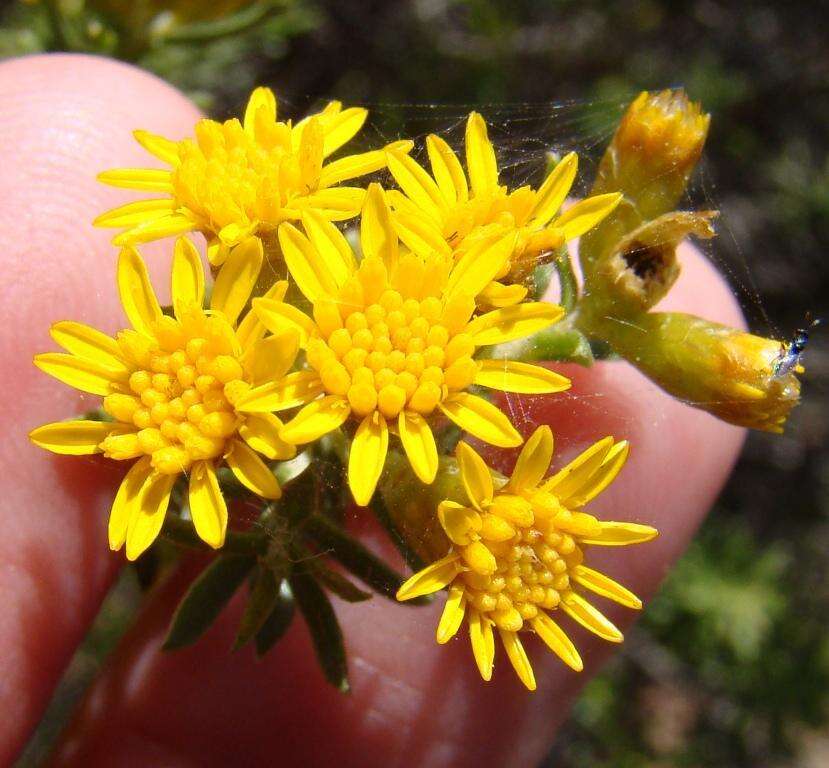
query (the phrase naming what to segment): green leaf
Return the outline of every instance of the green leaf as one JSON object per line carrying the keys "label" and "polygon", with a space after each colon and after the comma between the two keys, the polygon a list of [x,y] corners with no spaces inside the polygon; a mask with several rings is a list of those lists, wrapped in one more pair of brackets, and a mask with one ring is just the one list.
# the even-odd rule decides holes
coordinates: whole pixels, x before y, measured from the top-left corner
{"label": "green leaf", "polygon": [[278,598],[281,581],[270,567],[260,564],[256,570],[250,592],[250,596],[247,603],[234,644],[233,650],[237,650],[256,636],[273,611]]}
{"label": "green leaf", "polygon": [[180,602],[172,619],[170,628],[163,647],[166,650],[178,649],[194,643],[212,624],[237,590],[255,564],[255,559],[247,555],[228,554],[218,556],[196,579]]}
{"label": "green leaf", "polygon": [[372,595],[370,592],[363,591],[341,574],[320,564],[316,564],[313,569],[313,574],[319,582],[323,584],[329,590],[345,601],[354,603],[361,602],[371,599]]}
{"label": "green leaf", "polygon": [[261,658],[285,633],[289,627],[294,615],[294,598],[287,580],[283,579],[280,584],[275,604],[270,614],[255,635],[255,644],[257,656]]}
{"label": "green leaf", "polygon": [[311,575],[297,573],[288,578],[298,606],[308,626],[319,662],[326,679],[342,692],[348,692],[350,688],[347,673],[347,662],[342,633],[331,603],[324,591]]}
{"label": "green leaf", "polygon": [[342,564],[347,570],[380,594],[393,600],[398,588],[405,579],[372,553],[363,545],[351,537],[331,520],[320,515],[313,515],[305,521],[304,531],[332,557]]}

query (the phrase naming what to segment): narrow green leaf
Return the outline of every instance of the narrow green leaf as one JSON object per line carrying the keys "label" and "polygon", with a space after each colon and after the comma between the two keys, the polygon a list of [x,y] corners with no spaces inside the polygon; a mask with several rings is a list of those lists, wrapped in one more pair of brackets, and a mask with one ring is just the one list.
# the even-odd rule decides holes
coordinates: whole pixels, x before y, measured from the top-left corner
{"label": "narrow green leaf", "polygon": [[234,644],[233,650],[237,650],[251,640],[260,630],[273,611],[279,595],[280,581],[269,566],[260,564],[256,570],[250,592],[250,596],[247,603]]}
{"label": "narrow green leaf", "polygon": [[270,614],[255,635],[255,644],[257,656],[261,658],[285,633],[289,627],[294,615],[294,602],[293,595],[287,580],[282,580],[280,585],[275,604]]}
{"label": "narrow green leaf", "polygon": [[312,539],[332,557],[342,564],[347,570],[380,594],[393,600],[398,588],[405,579],[372,553],[362,544],[351,537],[332,521],[325,517],[314,514],[305,521],[304,530]]}
{"label": "narrow green leaf", "polygon": [[317,579],[321,583],[329,590],[345,601],[354,603],[368,600],[372,597],[371,593],[362,590],[340,573],[322,565],[316,565],[313,570],[313,574]]}
{"label": "narrow green leaf", "polygon": [[343,693],[348,692],[350,688],[347,673],[347,659],[341,630],[331,603],[324,591],[311,575],[297,573],[288,578],[298,606],[308,626],[319,662],[326,679]]}
{"label": "narrow green leaf", "polygon": [[191,645],[208,629],[237,590],[255,564],[255,559],[247,555],[228,554],[219,556],[198,576],[180,602],[172,619],[170,628],[163,647],[166,651]]}

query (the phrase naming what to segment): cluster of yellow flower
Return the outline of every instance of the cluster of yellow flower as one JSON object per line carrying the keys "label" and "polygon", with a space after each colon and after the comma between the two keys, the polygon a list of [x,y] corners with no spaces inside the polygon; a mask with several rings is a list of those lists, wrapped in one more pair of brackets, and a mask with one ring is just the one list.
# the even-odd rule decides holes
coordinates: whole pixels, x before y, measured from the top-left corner
{"label": "cluster of yellow flower", "polygon": [[[571,384],[563,375],[508,355],[508,346],[482,357],[480,349],[523,339],[548,328],[564,315],[563,307],[529,298],[528,277],[536,265],[566,253],[566,243],[591,231],[615,210],[623,196],[616,190],[595,194],[561,210],[577,175],[576,154],[561,158],[538,189],[503,184],[483,117],[473,111],[465,128],[465,167],[444,139],[432,134],[425,141],[430,171],[410,157],[414,142],[398,141],[376,150],[329,159],[359,132],[368,113],[335,102],[295,124],[278,120],[276,99],[269,89],[257,88],[241,120],[198,122],[194,139],[175,141],[137,130],[136,140],[169,169],[115,169],[100,174],[103,183],[156,194],[105,213],[95,223],[119,229],[117,286],[130,327],[113,337],[80,323],[65,321],[54,324],[51,337],[66,351],[37,355],[35,365],[66,384],[103,398],[101,416],[44,425],[31,432],[33,442],[53,452],[133,461],[115,497],[109,523],[109,545],[134,560],[155,541],[162,529],[177,478],[187,478],[178,514],[190,518],[199,538],[216,549],[225,543],[229,515],[218,470],[225,466],[246,489],[265,500],[281,498],[275,467],[338,430],[348,441],[347,482],[356,504],[367,507],[375,494],[394,435],[419,482],[432,485],[444,458],[435,435],[454,425],[485,444],[510,449],[525,442],[506,414],[472,388],[536,395],[562,392]],[[622,545],[648,541],[657,531],[644,525],[600,521],[580,509],[611,483],[627,458],[628,444],[605,438],[546,480],[554,442],[549,427],[540,427],[527,442],[508,481],[493,472],[466,442],[458,442],[455,455],[467,504],[447,499],[435,509],[450,553],[412,577],[397,593],[400,601],[450,588],[437,639],[448,641],[466,617],[475,658],[485,680],[492,674],[494,625],[522,682],[534,689],[534,676],[517,633],[531,629],[572,668],[581,669],[579,653],[548,613],[558,608],[607,641],[621,641],[621,632],[579,593],[583,588],[632,608],[642,605],[627,589],[582,564],[585,545]],[[136,245],[177,235],[172,262],[172,307],[160,306]],[[187,235],[201,232],[214,279],[208,290],[200,253]],[[395,188],[353,181],[386,168]]]}

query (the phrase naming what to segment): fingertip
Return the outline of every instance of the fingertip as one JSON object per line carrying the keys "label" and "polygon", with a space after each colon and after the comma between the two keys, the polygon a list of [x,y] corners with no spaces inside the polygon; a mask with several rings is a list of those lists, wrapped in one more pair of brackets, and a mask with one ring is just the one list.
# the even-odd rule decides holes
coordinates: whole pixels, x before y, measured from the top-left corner
{"label": "fingertip", "polygon": [[3,383],[0,417],[5,429],[0,455],[4,500],[8,513],[0,543],[0,587],[4,608],[0,631],[0,707],[6,716],[0,726],[0,763],[9,763],[39,717],[57,679],[98,607],[118,561],[109,556],[106,544],[106,515],[120,470],[93,458],[54,457],[30,444],[26,433],[44,422],[65,418],[98,405],[99,398],[83,397],[41,373],[32,364],[33,354],[55,348],[47,333],[51,322],[72,318],[111,331],[123,325],[114,279],[116,250],[110,245],[111,232],[93,229],[91,222],[98,213],[125,200],[124,191],[105,188],[94,177],[103,168],[149,162],[151,158],[132,140],[131,129],[141,127],[178,137],[187,133],[199,115],[195,107],[176,90],[144,71],[106,59],[74,54],[50,54],[0,61],[0,146],[2,150],[0,181],[0,250],[2,267],[0,310],[7,319],[0,354]]}

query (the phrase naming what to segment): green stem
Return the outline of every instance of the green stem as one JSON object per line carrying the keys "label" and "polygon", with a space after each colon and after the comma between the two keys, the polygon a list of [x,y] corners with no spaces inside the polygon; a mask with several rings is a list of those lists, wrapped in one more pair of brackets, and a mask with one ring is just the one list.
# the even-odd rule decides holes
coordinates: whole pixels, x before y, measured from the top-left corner
{"label": "green stem", "polygon": [[265,20],[268,16],[285,7],[285,3],[264,2],[255,4],[231,16],[214,20],[191,23],[177,28],[163,35],[163,39],[168,42],[187,42],[212,40],[235,35],[244,32]]}
{"label": "green stem", "polygon": [[578,297],[578,285],[566,247],[559,252],[553,263],[556,269],[559,280],[561,292],[561,304],[568,314],[574,310]]}

